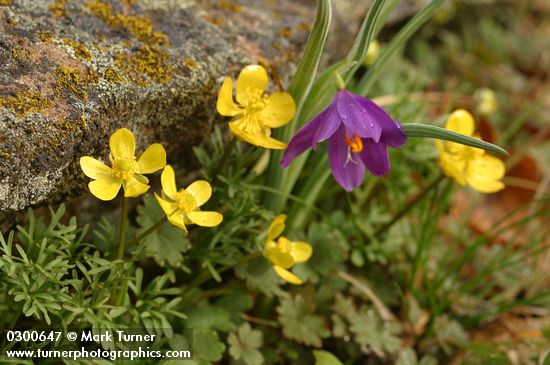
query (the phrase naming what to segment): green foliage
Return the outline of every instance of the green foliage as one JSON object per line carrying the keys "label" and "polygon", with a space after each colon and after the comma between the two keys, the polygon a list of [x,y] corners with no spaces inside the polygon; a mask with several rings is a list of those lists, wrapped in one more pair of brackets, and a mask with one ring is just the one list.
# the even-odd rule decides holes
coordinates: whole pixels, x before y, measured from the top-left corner
{"label": "green foliage", "polygon": [[[184,259],[183,254],[190,249],[191,244],[184,232],[180,229],[170,224],[165,224],[144,238],[143,243],[145,245],[147,253],[151,254],[159,265],[163,266],[167,263],[173,267],[179,267],[183,265]],[[165,215],[153,196],[145,196],[143,205],[139,206],[137,210],[138,214],[136,220],[141,229],[138,233],[142,233],[164,217]]]}
{"label": "green foliage", "polygon": [[342,362],[331,353],[326,351],[318,350],[314,350],[313,352],[315,359],[315,365],[342,365]]}
{"label": "green foliage", "polygon": [[[170,349],[194,349],[191,364],[374,364],[425,365],[444,364],[463,359],[463,364],[510,364],[507,354],[521,352],[527,363],[548,362],[548,310],[550,299],[546,269],[549,209],[544,175],[540,184],[520,178],[506,182],[529,185],[528,201],[503,215],[493,206],[510,198],[497,195],[486,199],[440,176],[437,151],[432,140],[410,138],[406,146],[391,152],[392,173],[383,177],[368,176],[362,186],[347,194],[332,180],[323,142],[315,153],[306,153],[284,171],[279,168],[280,152],[270,152],[236,141],[228,151],[226,129],[216,125],[203,145],[193,149],[202,170],[179,175],[183,187],[200,178],[213,183],[213,197],[200,209],[222,212],[224,222],[213,228],[190,225],[188,235],[167,221],[151,192],[130,204],[129,226],[125,257],[117,258],[119,227],[117,210],[100,212],[86,225],[80,224],[61,207],[46,214],[30,210],[21,227],[0,236],[0,329],[99,329],[144,328],[150,333],[166,337]],[[403,25],[381,29],[398,1],[374,0],[347,57],[319,70],[331,19],[331,1],[321,0],[310,39],[290,87],[299,109],[283,140],[329,104],[336,90],[336,73],[342,75],[351,91],[383,96],[384,107],[394,119],[402,121],[409,136],[447,138],[500,152],[495,146],[415,123],[442,126],[450,109],[474,105],[473,90],[497,79],[509,91],[519,87],[501,73],[514,73],[518,85],[530,86],[531,98],[538,89],[529,83],[528,65],[544,76],[543,67],[530,64],[521,52],[524,39],[513,38],[505,25],[516,5],[489,10],[501,15],[493,19],[476,10],[474,19],[457,19],[445,26],[426,22],[445,8],[442,0],[434,0]],[[282,281],[269,261],[262,256],[269,225],[279,211],[289,215],[283,235],[293,241],[306,241],[314,251],[308,262],[296,264],[291,271],[305,282],[297,287]],[[475,117],[499,127],[494,140],[508,142],[519,152],[543,124],[538,102],[518,110],[512,102],[494,116]],[[383,45],[377,61],[369,67],[360,62],[375,36]],[[523,157],[515,151],[507,162],[509,170]],[[490,11],[483,5],[459,3],[467,9]],[[488,328],[505,328],[503,341]],[[92,343],[89,348],[112,348],[108,343]],[[515,329],[516,323],[534,323],[533,327]],[[520,20],[513,20],[513,33],[519,29]],[[179,330],[192,329],[192,338]],[[13,346],[0,341],[0,350]],[[111,363],[90,359],[82,363]],[[479,63],[482,71],[472,72]]]}
{"label": "green foliage", "polygon": [[288,296],[281,299],[280,306],[276,308],[280,316],[280,321],[283,327],[283,332],[286,337],[307,345],[311,345],[317,347],[321,347],[322,343],[322,338],[327,337],[330,333],[323,317],[313,314],[315,309],[313,303],[309,302],[301,295]]}
{"label": "green foliage", "polygon": [[230,345],[229,352],[232,357],[237,360],[241,360],[248,365],[260,364],[264,362],[264,358],[262,354],[259,350],[263,343],[263,333],[258,330],[252,329],[249,323],[244,323],[239,327],[238,331],[230,333],[227,340],[229,345]]}
{"label": "green foliage", "polygon": [[340,333],[345,335],[352,334],[355,342],[358,344],[362,352],[366,354],[374,353],[381,357],[394,353],[400,348],[401,342],[399,335],[402,329],[399,323],[395,322],[388,322],[384,323],[374,310],[366,306],[356,307],[351,299],[349,299],[337,294],[334,306],[334,314],[340,323],[346,323],[345,328],[340,328]]}

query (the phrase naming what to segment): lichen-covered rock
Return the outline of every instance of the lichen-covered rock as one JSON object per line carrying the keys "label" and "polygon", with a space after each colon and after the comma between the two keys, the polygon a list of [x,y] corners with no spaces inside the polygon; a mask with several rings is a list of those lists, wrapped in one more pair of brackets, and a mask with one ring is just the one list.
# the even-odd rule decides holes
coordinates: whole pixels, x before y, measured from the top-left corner
{"label": "lichen-covered rock", "polygon": [[[54,0],[3,0],[0,4],[0,208],[4,215],[43,202],[53,202],[68,193],[79,191],[85,186],[85,179],[78,166],[79,157],[85,155],[107,158],[109,135],[116,129],[123,126],[135,131],[139,148],[153,142],[160,142],[167,148],[170,162],[189,160],[191,147],[201,142],[215,118],[215,100],[220,79],[224,75],[234,74],[246,63],[264,60],[275,66],[287,82],[295,67],[310,31],[315,12],[315,1],[271,0]],[[338,34],[347,33],[350,43],[352,39],[351,31],[359,24],[362,7],[357,12],[340,17],[340,24],[346,24]]]}

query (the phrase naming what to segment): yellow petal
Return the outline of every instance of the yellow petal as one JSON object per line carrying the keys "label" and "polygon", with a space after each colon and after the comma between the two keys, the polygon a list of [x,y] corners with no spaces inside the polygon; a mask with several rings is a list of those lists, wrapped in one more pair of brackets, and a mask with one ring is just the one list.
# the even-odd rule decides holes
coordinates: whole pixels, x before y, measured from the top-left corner
{"label": "yellow petal", "polygon": [[295,275],[289,271],[285,269],[278,266],[273,266],[274,269],[277,274],[284,280],[292,284],[297,285],[303,284],[303,281],[300,279]]}
{"label": "yellow petal", "polygon": [[482,155],[484,156],[477,157],[470,162],[467,169],[467,183],[474,189],[483,193],[493,193],[503,189],[506,186],[500,181],[505,173],[505,164],[499,159],[490,155]]}
{"label": "yellow petal", "polygon": [[252,135],[247,133],[239,127],[238,122],[230,122],[229,125],[232,133],[240,139],[248,143],[261,147],[272,149],[284,149],[288,146],[282,142],[267,136],[264,134],[260,134]]}
{"label": "yellow petal", "polygon": [[111,153],[114,158],[133,158],[135,153],[135,141],[133,133],[129,130],[125,128],[121,128],[114,132],[110,139],[110,147]]}
{"label": "yellow petal", "polygon": [[178,209],[179,209],[178,204],[175,202],[169,201],[164,199],[155,193],[155,196],[159,205],[166,215],[170,217],[171,216],[176,214]]}
{"label": "yellow petal", "polygon": [[295,263],[294,259],[290,253],[286,252],[287,253],[279,251],[281,250],[273,249],[275,250],[270,250],[270,252],[266,254],[266,256],[272,263],[274,265],[278,266],[282,268],[287,269],[291,268]]}
{"label": "yellow petal", "polygon": [[112,176],[112,169],[103,163],[99,161],[92,157],[86,156],[80,157],[80,165],[85,175],[93,179],[99,179],[103,178],[106,179]]}
{"label": "yellow petal", "polygon": [[469,112],[463,109],[458,109],[452,113],[448,118],[445,128],[449,129],[449,130],[469,136],[473,135],[475,124],[473,117]]}
{"label": "yellow petal", "polygon": [[136,197],[143,194],[147,192],[150,187],[150,186],[141,182],[136,178],[134,177],[130,177],[125,181],[123,182],[124,194],[125,197]]}
{"label": "yellow petal", "polygon": [[107,201],[114,199],[120,189],[122,182],[118,179],[114,177],[110,177],[106,179],[100,179],[92,181],[88,184],[91,193],[98,198],[102,200]]}
{"label": "yellow petal", "polygon": [[188,192],[195,198],[197,206],[201,206],[202,205],[209,200],[212,194],[212,189],[209,183],[203,180],[199,180],[194,182],[187,187],[184,191]]}
{"label": "yellow petal", "polygon": [[288,123],[294,116],[296,109],[295,103],[291,95],[285,92],[278,92],[271,95],[268,99],[266,108],[263,109],[260,114],[260,118],[265,125],[271,128],[275,128],[280,127]]}
{"label": "yellow petal", "polygon": [[227,77],[224,81],[219,92],[217,102],[217,110],[221,115],[226,116],[235,116],[240,112],[237,105],[233,102],[233,84],[231,78]]}
{"label": "yellow petal", "polygon": [[216,226],[222,222],[223,218],[222,214],[216,212],[204,211],[195,211],[193,212],[187,213],[187,217],[191,222],[200,226],[207,227],[212,227]]}
{"label": "yellow petal", "polygon": [[440,165],[444,174],[452,178],[460,184],[465,186],[466,182],[466,171],[465,173],[466,165],[466,160],[460,157],[460,155],[455,155],[448,153],[442,153],[440,161]]}
{"label": "yellow petal", "polygon": [[184,212],[180,210],[173,214],[169,216],[168,217],[169,222],[173,224],[181,229],[186,232],[188,232],[186,227],[185,225]]}
{"label": "yellow petal", "polygon": [[284,231],[285,227],[285,223],[287,216],[288,215],[280,214],[273,220],[268,229],[268,234],[266,238],[266,242],[270,242],[274,240],[276,238]]}
{"label": "yellow petal", "polygon": [[242,105],[246,104],[248,100],[248,94],[252,92],[263,92],[267,88],[268,82],[268,76],[266,70],[262,66],[256,65],[248,65],[241,71],[237,80],[236,93],[236,98],[238,103]]}
{"label": "yellow petal", "polygon": [[311,257],[312,253],[312,247],[307,243],[299,241],[295,241],[297,242],[292,242],[291,256],[295,259],[293,260],[297,263],[305,262]]}
{"label": "yellow petal", "polygon": [[186,232],[187,230],[184,221],[184,216],[182,211],[178,209],[177,203],[167,201],[163,199],[155,193],[155,197],[161,208],[167,216],[169,221]]}
{"label": "yellow petal", "polygon": [[157,143],[151,145],[142,153],[137,162],[140,174],[149,174],[157,171],[163,168],[166,164],[166,154],[165,150],[161,144]]}
{"label": "yellow petal", "polygon": [[176,201],[176,196],[177,190],[176,185],[175,174],[173,169],[170,165],[166,165],[161,175],[161,182],[163,193],[169,198]]}

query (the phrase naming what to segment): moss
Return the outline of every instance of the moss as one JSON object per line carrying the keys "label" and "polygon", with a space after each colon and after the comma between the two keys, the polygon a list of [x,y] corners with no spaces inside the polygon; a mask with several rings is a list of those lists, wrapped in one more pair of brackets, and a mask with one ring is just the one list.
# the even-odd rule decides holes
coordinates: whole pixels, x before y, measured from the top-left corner
{"label": "moss", "polygon": [[0,98],[0,107],[4,107],[8,109],[13,111],[18,117],[23,117],[32,112],[40,112],[52,106],[52,102],[50,100],[39,93],[28,91],[21,91],[17,92],[15,96],[9,96],[5,98]]}
{"label": "moss", "polygon": [[64,39],[63,42],[66,45],[70,46],[73,50],[77,58],[85,60],[90,60],[92,57],[90,51],[82,44],[78,42],[68,39]]}
{"label": "moss", "polygon": [[13,4],[13,0],[0,0],[0,6],[9,6]]}
{"label": "moss", "polygon": [[82,100],[86,100],[88,97],[87,91],[83,89],[82,85],[85,84],[85,80],[81,77],[80,72],[76,69],[69,68],[65,66],[59,66],[56,71],[56,82],[54,88],[54,90],[57,96],[61,95],[63,91],[67,91]]}
{"label": "moss", "polygon": [[142,76],[145,75],[160,83],[165,83],[171,80],[173,74],[173,70],[168,64],[168,55],[155,47],[147,46],[143,46],[131,54],[120,54],[116,57],[115,62],[116,66],[123,71],[135,82],[139,84],[144,85],[146,81]]}
{"label": "moss", "polygon": [[153,28],[153,24],[146,16],[127,15],[119,13],[114,13],[112,5],[101,0],[93,0],[87,2],[85,5],[90,12],[104,21],[107,25],[113,29],[124,29],[130,33],[134,38],[147,44],[159,46],[168,44],[168,38],[166,34],[159,32],[154,32]]}
{"label": "moss", "polygon": [[112,83],[118,83],[123,82],[125,81],[123,77],[114,69],[109,67],[104,71],[103,76],[104,79]]}
{"label": "moss", "polygon": [[70,0],[55,0],[55,1],[51,3],[48,7],[54,18],[59,18],[67,15],[67,11],[65,8],[65,4]]}
{"label": "moss", "polygon": [[46,32],[42,32],[38,33],[38,36],[41,41],[45,43],[47,43],[51,42],[54,38],[54,34],[50,32],[44,31]]}

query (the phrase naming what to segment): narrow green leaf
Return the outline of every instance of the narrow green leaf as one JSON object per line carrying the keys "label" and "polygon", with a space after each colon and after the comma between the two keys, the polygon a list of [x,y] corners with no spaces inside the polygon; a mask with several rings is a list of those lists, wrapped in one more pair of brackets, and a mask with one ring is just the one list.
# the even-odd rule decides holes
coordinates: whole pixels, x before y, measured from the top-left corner
{"label": "narrow green leaf", "polygon": [[369,69],[367,73],[363,77],[359,83],[356,92],[361,95],[367,95],[378,76],[382,75],[381,68],[385,66],[390,58],[401,48],[420,27],[428,21],[435,12],[446,0],[433,0],[430,4],[420,11],[401,29],[387,46],[383,49],[373,65]]}
{"label": "narrow green leaf", "polygon": [[505,155],[509,155],[506,150],[496,145],[480,140],[436,126],[413,123],[403,124],[403,132],[409,137],[422,137],[439,139],[454,142],[465,145],[482,149],[499,154]]}
{"label": "narrow green leaf", "polygon": [[[332,11],[331,0],[318,0],[317,13],[314,25],[296,72],[292,81],[287,91],[293,96],[297,106],[296,116],[300,115],[301,110],[305,99],[309,92],[314,81],[328,34],[332,17]],[[285,179],[286,172],[280,168],[279,163],[282,157],[282,151],[273,151],[270,160],[267,172],[267,180],[272,187],[279,188]],[[274,133],[275,137],[284,141],[288,141],[298,127],[297,118],[294,118],[289,124]],[[278,212],[282,207],[280,196],[266,193],[265,204],[267,208]]]}
{"label": "narrow green leaf", "polygon": [[348,60],[356,62],[348,71],[344,77],[347,84],[351,80],[355,72],[362,63],[367,53],[369,46],[373,39],[378,23],[378,21],[386,0],[375,0],[363,22],[360,30],[355,40],[354,44],[347,57]]}
{"label": "narrow green leaf", "polygon": [[305,48],[304,53],[299,63],[298,68],[290,85],[288,91],[294,98],[298,106],[301,105],[303,100],[310,88],[314,80],[317,69],[319,64],[329,31],[332,15],[331,0],[319,0],[318,3],[316,19],[311,33]]}

